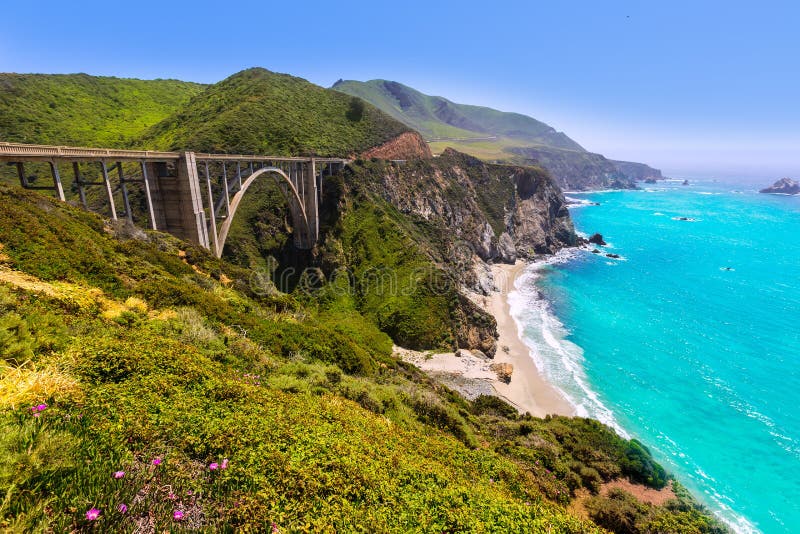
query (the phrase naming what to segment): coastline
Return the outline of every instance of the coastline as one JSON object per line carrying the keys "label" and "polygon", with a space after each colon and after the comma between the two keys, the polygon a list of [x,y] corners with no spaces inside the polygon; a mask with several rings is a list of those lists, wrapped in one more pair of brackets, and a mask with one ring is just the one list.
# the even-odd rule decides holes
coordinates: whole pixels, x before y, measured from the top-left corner
{"label": "coastline", "polygon": [[[549,414],[572,416],[576,415],[576,410],[558,390],[544,377],[531,356],[531,350],[524,341],[510,310],[509,294],[516,290],[515,282],[529,264],[519,260],[516,264],[495,264],[491,266],[496,289],[489,296],[473,294],[469,296],[474,302],[496,319],[498,335],[496,355],[491,359],[480,353],[462,349],[455,353],[451,352],[443,353],[420,352],[395,346],[394,353],[405,361],[412,363],[434,378],[468,398],[473,399],[480,395],[497,395],[523,413],[527,412],[536,417],[544,417]],[[510,381],[506,382],[499,377],[497,369],[509,363],[513,368]]]}
{"label": "coastline", "polygon": [[515,265],[496,264],[491,267],[497,289],[488,296],[482,298],[485,310],[494,316],[497,322],[498,338],[498,349],[494,359],[495,363],[510,363],[514,368],[511,381],[507,384],[499,380],[492,384],[498,394],[523,412],[529,412],[532,416],[541,417],[550,414],[575,416],[575,409],[563,396],[543,375],[536,365],[530,353],[531,350],[524,341],[515,320],[511,314],[508,298],[509,294],[516,290],[515,282],[529,264],[519,260]]}

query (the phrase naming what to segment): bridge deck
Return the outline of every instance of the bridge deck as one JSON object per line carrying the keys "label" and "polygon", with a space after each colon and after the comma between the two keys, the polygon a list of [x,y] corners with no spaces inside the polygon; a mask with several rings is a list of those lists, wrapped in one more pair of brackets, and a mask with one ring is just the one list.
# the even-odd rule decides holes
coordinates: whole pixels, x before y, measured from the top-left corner
{"label": "bridge deck", "polygon": [[[49,162],[55,159],[68,162],[93,161],[106,159],[115,161],[160,162],[177,161],[181,156],[180,152],[137,150],[128,150],[61,146],[39,145],[0,142],[0,161],[20,162],[37,161]],[[309,162],[312,157],[292,157],[236,154],[223,154],[195,153],[195,160],[202,161],[295,162]],[[339,158],[319,158],[312,158],[319,163],[345,163],[349,160]]]}

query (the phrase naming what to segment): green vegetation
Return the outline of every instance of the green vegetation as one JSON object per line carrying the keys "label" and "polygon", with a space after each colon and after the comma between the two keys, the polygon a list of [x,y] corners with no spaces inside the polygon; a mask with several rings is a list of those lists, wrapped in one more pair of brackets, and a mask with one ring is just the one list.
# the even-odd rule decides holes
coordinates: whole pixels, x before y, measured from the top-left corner
{"label": "green vegetation", "polygon": [[[577,488],[597,489],[597,483],[625,474],[654,486],[663,484],[662,472],[644,448],[621,439],[597,421],[565,418],[535,419],[521,416],[497,398],[466,401],[391,355],[391,342],[370,316],[358,312],[357,300],[371,302],[372,296],[335,292],[331,286],[311,292],[298,281],[292,294],[261,290],[252,283],[251,271],[222,261],[166,235],[150,232],[138,240],[123,240],[124,229],[105,226],[99,217],[18,188],[0,187],[0,414],[0,528],[10,532],[96,530],[107,532],[146,530],[265,531],[274,527],[283,532],[357,531],[602,532],[598,526],[569,514],[565,508]],[[348,207],[355,220],[342,221],[343,249],[360,255],[385,254],[398,243],[376,248],[374,235],[397,216],[384,207],[374,206],[370,215],[365,201]],[[677,516],[670,507],[659,507],[659,517],[701,532],[713,532],[710,522],[688,498],[669,505],[688,514]],[[405,264],[399,257],[380,259]]]}
{"label": "green vegetation", "polygon": [[530,117],[516,113],[503,112],[485,107],[457,104],[439,96],[430,96],[397,82],[382,80],[374,80],[363,82],[339,80],[332,88],[336,90],[362,98],[395,118],[420,132],[428,138],[470,138],[495,136],[515,139],[517,144],[523,143],[538,144],[581,151],[582,147],[562,133],[556,131],[550,126]]}
{"label": "green vegetation", "polygon": [[[706,512],[689,498],[683,501],[674,500],[663,506],[656,506],[638,501],[633,495],[622,490],[614,489],[604,496],[594,496],[585,505],[590,518],[599,525],[611,531],[623,534],[639,534],[657,532],[679,532],[683,534],[724,533],[728,530],[713,521]],[[683,492],[682,488],[676,483],[679,492]]]}
{"label": "green vegetation", "polygon": [[148,128],[169,116],[205,89],[203,85],[173,80],[141,80],[91,76],[84,74],[65,75],[17,74],[0,74],[0,140],[9,142],[125,148]]}
{"label": "green vegetation", "polygon": [[[166,234],[136,230],[16,187],[0,187],[0,531],[171,531],[390,532],[600,532],[633,508],[633,528],[717,532],[717,527],[684,490],[668,505],[655,507],[602,491],[606,483],[623,477],[658,489],[671,481],[642,444],[622,439],[597,421],[560,417],[534,420],[494,396],[467,401],[393,355],[393,341],[410,348],[455,348],[466,337],[492,340],[493,320],[458,292],[460,267],[452,264],[453,232],[442,219],[417,217],[395,208],[383,181],[390,171],[398,177],[393,194],[439,195],[442,200],[485,217],[496,233],[504,229],[505,205],[513,187],[506,168],[482,165],[472,158],[449,152],[434,161],[409,161],[400,169],[390,162],[357,160],[340,175],[325,179],[320,248],[303,254],[293,250],[285,200],[268,180],[257,183],[240,207],[221,260]],[[209,87],[159,80],[148,82],[84,76],[0,76],[0,129],[3,139],[29,142],[286,154],[355,155],[408,129],[363,100],[263,69],[250,69]],[[567,508],[589,491],[584,517],[573,515]],[[537,169],[529,169],[533,181],[547,178]]]}
{"label": "green vegetation", "polygon": [[342,156],[357,153],[378,145],[409,129],[372,106],[336,91],[325,89],[290,75],[273,73],[264,69],[254,68],[236,74],[212,86],[194,98],[178,112],[153,127],[138,143],[142,146],[169,149],[187,148],[199,151],[280,155],[319,155]]}
{"label": "green vegetation", "polygon": [[448,147],[487,161],[519,165],[538,165],[548,170],[562,188],[569,190],[611,187],[631,187],[636,179],[651,176],[660,176],[660,171],[641,164],[626,162],[613,162],[598,154],[588,152],[564,134],[543,123],[525,115],[503,112],[485,107],[457,104],[440,97],[426,95],[416,90],[396,82],[377,80],[365,82],[339,80],[332,89],[362,98],[398,120],[422,133],[427,139],[433,154],[443,154]]}

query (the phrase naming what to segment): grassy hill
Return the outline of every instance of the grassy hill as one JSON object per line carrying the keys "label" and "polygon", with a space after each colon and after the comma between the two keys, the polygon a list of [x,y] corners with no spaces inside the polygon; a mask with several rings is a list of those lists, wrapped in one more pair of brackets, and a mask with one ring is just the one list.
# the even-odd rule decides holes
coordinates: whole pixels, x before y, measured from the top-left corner
{"label": "grassy hill", "polygon": [[175,113],[150,129],[137,143],[142,146],[164,149],[189,148],[200,151],[252,153],[279,155],[328,155],[343,156],[360,152],[384,142],[408,130],[406,126],[383,113],[372,105],[337,92],[317,86],[300,78],[254,68],[236,74],[208,88]]}
{"label": "grassy hill", "polygon": [[[493,396],[468,401],[395,356],[392,342],[423,349],[453,347],[468,327],[492,330],[491,318],[460,295],[451,246],[470,230],[506,227],[503,199],[514,193],[513,169],[486,165],[456,153],[432,160],[397,163],[358,160],[337,176],[326,178],[321,226],[324,240],[304,257],[291,249],[285,202],[265,181],[243,203],[222,260],[173,237],[106,220],[34,192],[0,184],[0,531],[125,531],[438,532],[723,532],[653,458],[641,443],[625,440],[595,420],[562,417],[530,418]],[[408,128],[360,100],[287,76],[252,68],[204,90],[126,144],[200,150],[341,153],[384,141]],[[656,489],[672,484],[675,498],[660,507],[608,488],[621,478]],[[551,180],[539,170],[518,175],[528,189]],[[101,144],[98,131],[87,130],[84,144]],[[372,282],[393,273],[393,290]]]}
{"label": "grassy hill", "polygon": [[169,116],[205,89],[204,85],[174,80],[141,80],[91,76],[84,74],[62,75],[27,74],[0,74],[0,140],[11,142],[124,148],[148,128]]}
{"label": "grassy hill", "polygon": [[612,161],[599,154],[588,152],[565,134],[557,131],[548,125],[525,115],[503,112],[489,108],[454,103],[442,97],[426,95],[412,88],[393,81],[375,80],[364,82],[339,80],[332,88],[364,99],[425,136],[434,154],[441,154],[449,147],[487,161],[523,165],[540,165],[550,172],[562,188],[572,190],[592,189],[614,187],[624,188],[633,187],[636,180],[652,177],[660,177],[660,171],[638,163]]}
{"label": "grassy hill", "polygon": [[67,145],[160,149],[187,149],[199,151],[283,155],[327,155],[344,156],[358,153],[383,143],[408,130],[406,126],[361,100],[310,83],[303,79],[254,67],[209,86],[173,80],[142,80],[76,75],[34,75],[0,74],[0,140],[14,142]]}
{"label": "grassy hill", "polygon": [[[664,473],[640,444],[623,440],[597,421],[559,417],[540,420],[521,415],[494,397],[468,402],[392,356],[390,339],[350,306],[342,291],[263,291],[254,286],[252,273],[166,235],[105,224],[99,217],[32,192],[0,185],[0,495],[0,529],[11,532],[96,530],[106,532],[182,530],[312,532],[356,531],[599,532],[622,521],[628,531],[720,532],[677,485],[677,499],[662,507],[642,503],[623,493],[598,494],[604,481],[625,477],[657,488],[667,483]],[[584,520],[566,509],[579,494],[586,505]]]}
{"label": "grassy hill", "polygon": [[544,123],[522,114],[503,112],[486,107],[457,104],[442,97],[426,95],[412,88],[396,82],[384,80],[373,80],[365,82],[339,80],[332,88],[345,93],[360,97],[420,132],[430,140],[441,138],[472,138],[494,136],[513,139],[515,143],[537,144],[581,151],[582,147],[562,133]]}

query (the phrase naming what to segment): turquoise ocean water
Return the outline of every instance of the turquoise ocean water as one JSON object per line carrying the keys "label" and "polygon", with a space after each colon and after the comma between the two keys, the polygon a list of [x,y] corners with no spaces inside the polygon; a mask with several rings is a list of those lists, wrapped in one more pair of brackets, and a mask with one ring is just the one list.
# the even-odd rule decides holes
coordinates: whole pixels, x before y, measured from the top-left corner
{"label": "turquoise ocean water", "polygon": [[609,244],[606,250],[623,256],[619,261],[582,251],[559,262],[531,269],[517,283],[518,291],[511,295],[512,310],[539,366],[584,415],[596,417],[648,445],[656,457],[708,506],[738,532],[800,532],[800,197],[759,195],[749,186],[697,182],[688,187],[669,181],[646,190],[567,195],[601,204],[571,209],[577,230],[586,234],[601,232]]}

